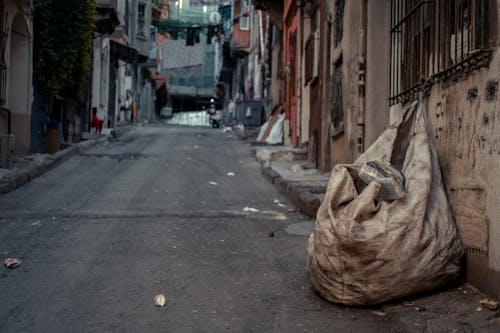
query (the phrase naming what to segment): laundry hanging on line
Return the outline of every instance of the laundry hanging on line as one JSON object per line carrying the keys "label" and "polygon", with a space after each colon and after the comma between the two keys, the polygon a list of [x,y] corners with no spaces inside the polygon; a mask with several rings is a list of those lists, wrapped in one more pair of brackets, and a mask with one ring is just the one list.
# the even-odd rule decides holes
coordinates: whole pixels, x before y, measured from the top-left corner
{"label": "laundry hanging on line", "polygon": [[192,26],[187,28],[186,41],[186,45],[189,46],[191,46],[200,43],[200,39],[201,27],[199,26]]}

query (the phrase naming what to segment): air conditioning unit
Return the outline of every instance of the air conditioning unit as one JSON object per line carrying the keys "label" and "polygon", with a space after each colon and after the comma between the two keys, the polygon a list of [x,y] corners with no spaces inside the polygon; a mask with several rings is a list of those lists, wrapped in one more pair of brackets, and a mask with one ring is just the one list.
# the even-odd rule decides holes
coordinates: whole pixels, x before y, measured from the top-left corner
{"label": "air conditioning unit", "polygon": [[0,135],[0,168],[11,168],[13,164],[14,158],[14,135]]}

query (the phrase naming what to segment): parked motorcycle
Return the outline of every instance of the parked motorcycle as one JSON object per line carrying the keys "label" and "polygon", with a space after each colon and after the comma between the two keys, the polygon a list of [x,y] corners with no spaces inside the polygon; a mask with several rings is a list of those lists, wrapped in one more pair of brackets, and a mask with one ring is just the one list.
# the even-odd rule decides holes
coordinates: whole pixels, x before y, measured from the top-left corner
{"label": "parked motorcycle", "polygon": [[214,128],[219,128],[221,124],[222,117],[222,113],[221,110],[216,110],[215,107],[214,101],[215,100],[211,99],[211,104],[209,109],[207,112],[209,115],[209,121],[210,125]]}

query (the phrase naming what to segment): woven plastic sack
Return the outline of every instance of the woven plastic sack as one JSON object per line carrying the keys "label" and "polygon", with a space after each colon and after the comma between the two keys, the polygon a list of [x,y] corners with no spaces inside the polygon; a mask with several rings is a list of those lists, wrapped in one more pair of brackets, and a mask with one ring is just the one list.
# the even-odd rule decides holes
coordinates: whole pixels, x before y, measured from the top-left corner
{"label": "woven plastic sack", "polygon": [[[429,138],[426,116],[420,102],[407,110],[403,120],[397,129],[388,129],[381,136],[354,164],[336,166],[332,172],[325,197],[318,211],[314,230],[308,241],[308,253],[307,267],[313,288],[328,301],[350,305],[371,305],[438,288],[446,284],[458,276],[464,250],[451,214],[442,182],[436,153]],[[357,173],[363,164],[375,160],[396,168],[404,173],[406,194],[401,199],[381,201],[379,195],[382,185],[376,179],[360,187]]]}

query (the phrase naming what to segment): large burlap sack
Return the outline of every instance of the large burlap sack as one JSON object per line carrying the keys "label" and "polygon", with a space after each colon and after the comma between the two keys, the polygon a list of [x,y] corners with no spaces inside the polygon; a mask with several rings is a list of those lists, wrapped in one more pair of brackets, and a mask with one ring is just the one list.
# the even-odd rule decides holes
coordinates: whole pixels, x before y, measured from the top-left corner
{"label": "large burlap sack", "polygon": [[[461,260],[464,252],[443,188],[436,152],[429,138],[426,116],[421,103],[417,103],[407,111],[401,125],[396,129],[389,129],[352,165],[337,165],[332,172],[325,197],[318,211],[314,230],[309,239],[307,267],[313,288],[322,296],[332,302],[353,305],[370,305],[437,288],[456,278],[459,273]],[[356,174],[362,165],[373,159],[393,166],[404,173],[406,196],[392,201],[379,201],[378,196],[381,186],[377,180],[362,185]]]}

